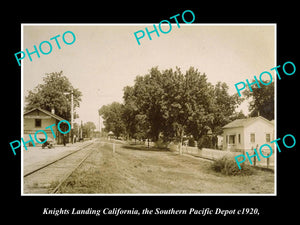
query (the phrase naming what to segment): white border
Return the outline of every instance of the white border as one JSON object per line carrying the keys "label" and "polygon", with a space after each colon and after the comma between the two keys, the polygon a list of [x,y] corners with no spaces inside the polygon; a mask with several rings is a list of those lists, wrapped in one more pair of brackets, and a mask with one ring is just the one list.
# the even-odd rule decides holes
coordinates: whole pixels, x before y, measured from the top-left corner
{"label": "white border", "polygon": [[[21,137],[24,137],[24,115],[23,117],[24,111],[24,107],[23,94],[24,90],[23,85],[23,71],[24,73],[23,65],[23,61],[21,60],[21,95]],[[22,197],[24,195],[23,190],[23,178],[24,174],[23,169],[24,165],[23,162],[24,152],[24,148],[22,144],[21,145],[21,195]],[[23,28],[23,24],[21,24],[21,51],[23,51],[24,47],[23,34],[24,30]]]}
{"label": "white border", "polygon": [[[21,145],[21,196],[277,196],[277,152],[278,151],[274,150],[274,193],[270,194],[227,194],[223,193],[209,194],[173,194],[169,193],[165,194],[149,194],[145,193],[141,194],[24,194],[23,187],[23,157],[24,152],[23,149],[23,145]],[[24,29],[22,28],[25,26],[141,26],[154,25],[151,23],[132,23],[128,24],[108,23],[97,23],[93,24],[89,23],[85,24],[86,23],[67,23],[69,24],[60,23],[54,24],[56,23],[21,23],[21,52],[24,48],[23,33]],[[274,68],[277,64],[277,23],[202,23],[194,23],[190,24],[180,24],[180,26],[274,26],[274,53],[275,55]],[[21,137],[25,136],[24,135],[23,106],[24,108],[23,95],[23,71],[23,64],[21,60]],[[275,103],[274,134],[276,140],[277,138],[277,76],[273,76],[275,77],[275,93],[274,97],[275,99]],[[177,24],[172,24],[173,27]]]}

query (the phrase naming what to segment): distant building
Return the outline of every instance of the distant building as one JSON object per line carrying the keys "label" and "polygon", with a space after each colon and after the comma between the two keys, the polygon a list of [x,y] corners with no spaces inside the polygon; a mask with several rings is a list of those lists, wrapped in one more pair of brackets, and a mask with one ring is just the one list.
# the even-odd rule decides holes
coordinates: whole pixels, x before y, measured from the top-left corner
{"label": "distant building", "polygon": [[274,140],[274,121],[270,121],[261,116],[257,117],[252,117],[244,119],[238,119],[231,122],[223,127],[223,150],[236,151],[241,151],[241,152],[250,150],[250,149],[258,147],[264,144],[269,144],[274,150],[274,145],[269,143]]}
{"label": "distant building", "polygon": [[[33,109],[28,111],[24,113],[24,134],[23,138],[25,141],[30,140],[29,135],[30,133],[36,145],[38,145],[34,139],[34,135],[37,130],[43,130],[47,133],[48,139],[50,138],[56,142],[58,144],[62,144],[63,142],[63,134],[60,133],[57,127],[58,122],[65,119],[62,118],[56,115],[55,116],[54,110],[51,112],[44,110],[40,108],[35,108]],[[57,125],[52,127],[52,128],[56,136],[54,140],[52,132],[50,128],[47,129],[45,128],[53,124]],[[38,137],[42,137],[46,136],[42,133],[38,133]],[[65,135],[67,135],[67,139],[68,139],[69,133]],[[61,128],[62,130],[62,125]]]}

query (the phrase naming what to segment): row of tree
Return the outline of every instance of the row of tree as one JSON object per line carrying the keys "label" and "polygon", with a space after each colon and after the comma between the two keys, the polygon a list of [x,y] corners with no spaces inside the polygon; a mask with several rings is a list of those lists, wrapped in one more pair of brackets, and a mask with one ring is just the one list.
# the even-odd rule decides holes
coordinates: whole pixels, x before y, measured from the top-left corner
{"label": "row of tree", "polygon": [[[123,104],[115,102],[109,105],[105,105],[99,109],[99,113],[104,119],[105,130],[113,132],[116,137],[123,136],[127,138],[145,139],[149,138],[156,142],[160,137],[163,141],[172,141],[170,140],[182,141],[184,136],[191,136],[197,141],[204,137],[202,141],[207,142],[207,133],[209,130],[213,137],[222,133],[222,126],[235,119],[246,117],[240,112],[236,113],[236,109],[243,99],[236,94],[230,95],[228,92],[229,87],[226,83],[218,82],[215,86],[207,81],[207,77],[204,73],[202,74],[192,67],[184,75],[179,68],[160,71],[156,67],[150,69],[149,73],[143,76],[137,76],[133,86],[124,87]],[[50,111],[55,108],[55,114],[70,121],[71,119],[71,97],[69,93],[73,90],[74,102],[74,109],[76,110],[80,103],[82,94],[78,89],[74,88],[66,76],[65,77],[62,71],[47,74],[43,79],[43,83],[36,86],[33,90],[29,91],[25,99],[26,102],[25,111],[37,107]],[[251,93],[248,89],[243,93],[246,99],[250,99],[249,111],[251,116],[257,116],[259,111],[260,115],[270,120],[274,119],[274,83],[260,88],[256,86],[252,86],[253,91]],[[95,125],[91,122],[87,122],[83,127],[87,136],[90,136],[90,131],[95,129]],[[75,111],[75,118],[79,117]],[[212,142],[216,138],[211,138]]]}
{"label": "row of tree", "polygon": [[215,86],[207,81],[207,76],[192,67],[183,74],[179,68],[160,71],[156,67],[150,69],[149,74],[142,76],[137,76],[133,86],[125,86],[123,95],[124,103],[113,102],[112,104],[103,106],[99,109],[99,113],[103,118],[106,131],[112,131],[117,136],[125,136],[129,138],[144,139],[149,138],[156,142],[160,138],[164,141],[174,141],[182,142],[184,136],[192,136],[195,140],[199,140],[206,135],[209,130],[214,137],[222,132],[222,126],[235,119],[245,117],[242,112],[237,113],[236,109],[243,99],[236,94],[231,95],[227,92],[229,88],[226,83],[218,82]]}

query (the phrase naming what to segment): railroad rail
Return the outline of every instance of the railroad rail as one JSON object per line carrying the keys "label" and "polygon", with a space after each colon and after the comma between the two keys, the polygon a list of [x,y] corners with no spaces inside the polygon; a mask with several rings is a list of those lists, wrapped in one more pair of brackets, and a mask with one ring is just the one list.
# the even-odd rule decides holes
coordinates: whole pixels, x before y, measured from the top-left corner
{"label": "railroad rail", "polygon": [[59,183],[51,192],[52,194],[57,193],[57,192],[59,188],[71,175],[86,159],[90,156],[93,151],[91,150],[90,150],[79,163],[75,166],[73,170],[72,170],[63,177]]}
{"label": "railroad rail", "polygon": [[23,175],[24,178],[34,173],[35,173],[40,170],[49,166],[50,165],[55,163],[75,153],[82,150],[82,149],[91,145],[92,144],[94,143],[89,143],[89,144],[82,146],[73,152],[72,152],[61,157],[55,160],[40,167],[31,171],[26,173],[26,174]]}
{"label": "railroad rail", "polygon": [[93,145],[97,143],[93,142],[80,147],[74,151],[63,156],[57,159],[23,175],[23,180],[24,184],[23,188],[24,192],[26,187],[28,194],[35,193],[44,194],[42,193],[52,194],[57,193],[59,188],[76,169],[90,156],[93,151]]}

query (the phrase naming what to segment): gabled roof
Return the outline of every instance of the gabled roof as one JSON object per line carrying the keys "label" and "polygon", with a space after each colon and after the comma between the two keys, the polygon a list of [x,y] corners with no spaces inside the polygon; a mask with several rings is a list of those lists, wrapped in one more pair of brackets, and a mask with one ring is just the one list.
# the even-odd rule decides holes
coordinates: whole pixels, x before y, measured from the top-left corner
{"label": "gabled roof", "polygon": [[25,115],[36,110],[38,110],[56,119],[60,121],[61,120],[66,120],[62,118],[57,115],[54,114],[46,110],[39,108],[34,108],[30,110],[26,112],[25,111],[23,115]]}
{"label": "gabled roof", "polygon": [[238,119],[231,122],[224,126],[222,127],[225,128],[231,128],[240,127],[244,127],[259,119],[261,119],[266,122],[270,124],[271,125],[275,125],[270,121],[261,116],[257,116],[259,117],[251,117],[244,119]]}

